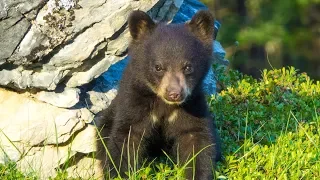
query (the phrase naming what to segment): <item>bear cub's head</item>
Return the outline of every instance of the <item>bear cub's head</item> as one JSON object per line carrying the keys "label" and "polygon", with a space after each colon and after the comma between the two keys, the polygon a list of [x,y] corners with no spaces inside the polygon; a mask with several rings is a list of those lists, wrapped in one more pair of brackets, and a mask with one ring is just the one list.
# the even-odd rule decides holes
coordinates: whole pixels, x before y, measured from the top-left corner
{"label": "bear cub's head", "polygon": [[141,11],[134,11],[130,16],[128,21],[130,33],[132,37],[132,41],[129,47],[129,53],[133,65],[136,70],[136,77],[167,104],[182,104],[192,94],[194,90],[199,88],[211,65],[210,60],[212,55],[213,31],[214,17],[207,11],[198,11],[193,17],[190,22],[183,24],[157,24],[145,13]]}

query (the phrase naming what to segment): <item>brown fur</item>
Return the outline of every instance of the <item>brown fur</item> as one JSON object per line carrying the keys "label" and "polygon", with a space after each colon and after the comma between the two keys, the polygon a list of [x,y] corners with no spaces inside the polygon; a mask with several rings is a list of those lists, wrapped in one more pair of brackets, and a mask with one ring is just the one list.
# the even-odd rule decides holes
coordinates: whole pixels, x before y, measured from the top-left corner
{"label": "brown fur", "polygon": [[[111,105],[102,115],[105,119],[106,126],[102,130],[102,135],[109,138],[103,139],[117,168],[121,165],[120,172],[121,176],[125,178],[125,172],[129,170],[128,167],[140,166],[144,159],[151,159],[158,156],[163,149],[171,156],[182,165],[194,154],[202,150],[200,154],[195,158],[195,175],[192,169],[193,162],[187,165],[186,176],[187,180],[193,177],[200,180],[212,179],[212,170],[216,159],[220,157],[219,140],[214,123],[210,115],[202,88],[202,82],[211,65],[213,25],[213,17],[208,11],[201,11],[196,14],[189,24],[170,25],[156,24],[144,13],[140,11],[134,11],[129,19],[129,28],[133,39],[129,47],[130,60],[121,80],[117,97],[113,101]],[[104,149],[100,144],[98,156],[110,168],[114,168],[110,160],[106,155]],[[117,175],[116,170],[110,170],[112,177]]]}

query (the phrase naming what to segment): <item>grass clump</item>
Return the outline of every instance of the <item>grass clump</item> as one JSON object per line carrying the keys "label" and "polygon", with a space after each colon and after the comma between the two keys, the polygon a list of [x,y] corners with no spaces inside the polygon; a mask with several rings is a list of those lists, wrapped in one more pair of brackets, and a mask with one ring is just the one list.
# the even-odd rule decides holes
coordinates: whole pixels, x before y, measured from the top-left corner
{"label": "grass clump", "polygon": [[263,70],[261,79],[257,80],[233,70],[228,70],[222,66],[215,66],[219,83],[222,90],[219,94],[211,96],[210,101],[211,111],[215,113],[223,144],[223,149],[226,160],[223,164],[220,164],[219,169],[216,173],[222,178],[227,177],[231,179],[246,178],[253,179],[309,179],[320,178],[320,140],[319,136],[320,128],[320,85],[319,81],[315,82],[308,77],[306,73],[299,74],[293,67],[271,70]]}
{"label": "grass clump", "polygon": [[11,161],[10,161],[5,164],[0,164],[0,179],[3,180],[18,180],[22,179],[27,180],[36,180],[37,178],[33,175],[25,175],[17,169],[16,163]]}

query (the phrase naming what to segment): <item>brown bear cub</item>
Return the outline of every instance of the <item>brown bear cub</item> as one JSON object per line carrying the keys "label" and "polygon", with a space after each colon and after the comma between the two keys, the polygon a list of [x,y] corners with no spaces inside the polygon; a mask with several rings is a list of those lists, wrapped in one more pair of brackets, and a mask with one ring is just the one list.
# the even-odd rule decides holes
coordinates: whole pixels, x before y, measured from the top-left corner
{"label": "brown bear cub", "polygon": [[214,164],[220,153],[218,138],[213,121],[210,115],[202,88],[202,82],[211,66],[210,60],[212,55],[213,32],[214,17],[207,11],[200,11],[194,15],[191,21],[185,24],[157,24],[145,13],[141,11],[134,11],[130,16],[128,21],[130,33],[133,39],[129,47],[129,54],[130,60],[124,72],[117,95],[108,109],[102,113],[106,126],[102,131],[102,136],[108,136],[104,141],[111,156],[112,160],[106,154],[100,156],[106,164],[104,164],[110,171],[111,177],[119,175],[125,177],[125,172],[142,164],[144,160],[156,157],[162,150],[178,161],[181,166],[199,152],[195,159],[188,164],[185,174],[186,179],[197,179],[201,180],[213,178],[212,171]]}

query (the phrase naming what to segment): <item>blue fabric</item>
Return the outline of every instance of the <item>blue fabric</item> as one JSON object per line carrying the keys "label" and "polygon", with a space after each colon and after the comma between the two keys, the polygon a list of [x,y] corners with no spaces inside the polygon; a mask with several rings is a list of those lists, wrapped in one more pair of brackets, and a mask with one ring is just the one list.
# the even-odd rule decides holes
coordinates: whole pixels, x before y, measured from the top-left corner
{"label": "blue fabric", "polygon": [[204,10],[208,9],[204,4],[197,0],[184,0],[184,1],[179,10],[175,16],[172,22],[173,23],[183,23],[191,19],[194,14],[198,11],[200,10]]}

